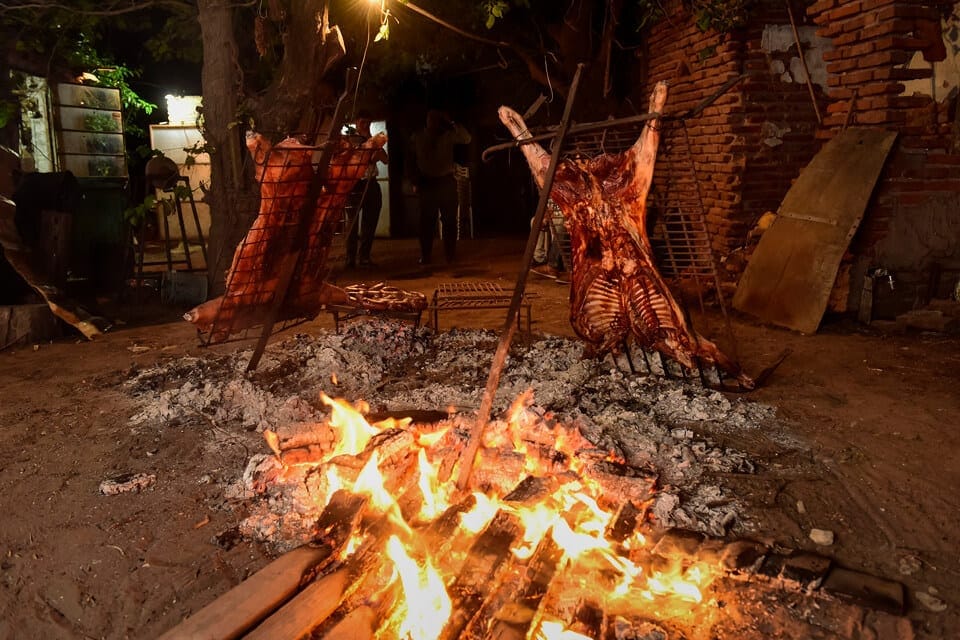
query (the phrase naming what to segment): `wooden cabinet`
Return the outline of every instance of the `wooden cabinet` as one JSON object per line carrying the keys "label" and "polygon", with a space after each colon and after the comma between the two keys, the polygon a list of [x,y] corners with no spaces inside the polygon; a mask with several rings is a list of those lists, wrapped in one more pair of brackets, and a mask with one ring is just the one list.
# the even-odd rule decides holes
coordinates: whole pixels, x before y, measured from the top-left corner
{"label": "wooden cabinet", "polygon": [[94,177],[99,178],[125,178],[127,174],[119,89],[114,89],[72,84],[58,84],[55,96],[55,119],[60,159],[60,169],[72,172],[78,178]]}

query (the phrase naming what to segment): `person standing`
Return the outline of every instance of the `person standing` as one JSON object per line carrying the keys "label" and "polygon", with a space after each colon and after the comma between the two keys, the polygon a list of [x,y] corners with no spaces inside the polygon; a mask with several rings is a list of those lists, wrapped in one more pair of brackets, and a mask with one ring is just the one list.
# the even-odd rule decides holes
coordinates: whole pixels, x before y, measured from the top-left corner
{"label": "person standing", "polygon": [[412,181],[420,202],[419,237],[422,264],[430,264],[432,257],[433,240],[436,233],[438,215],[444,230],[443,237],[445,256],[448,263],[454,262],[456,255],[458,198],[455,176],[454,146],[471,142],[471,136],[465,128],[453,122],[448,115],[438,110],[430,110],[427,114],[425,128],[414,134],[411,146],[413,152]]}
{"label": "person standing", "polygon": [[[358,260],[361,267],[371,267],[375,266],[371,259],[372,246],[382,207],[382,193],[377,180],[378,172],[377,162],[388,163],[388,154],[382,148],[377,150],[374,158],[363,177],[355,185],[349,197],[347,210],[348,218],[348,233],[346,243],[346,268],[355,268]],[[351,137],[358,145],[372,137],[370,129],[371,121],[369,114],[361,111],[354,124],[355,133]]]}

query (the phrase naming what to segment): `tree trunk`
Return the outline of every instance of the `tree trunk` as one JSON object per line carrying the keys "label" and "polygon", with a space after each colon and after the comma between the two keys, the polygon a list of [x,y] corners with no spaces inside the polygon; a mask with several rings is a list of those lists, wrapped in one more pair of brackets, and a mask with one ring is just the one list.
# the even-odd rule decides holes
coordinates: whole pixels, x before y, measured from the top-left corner
{"label": "tree trunk", "polygon": [[202,71],[203,101],[203,135],[210,150],[211,182],[206,198],[211,210],[211,228],[209,237],[208,266],[209,290],[212,297],[224,291],[223,275],[230,263],[234,249],[257,211],[258,195],[252,182],[252,175],[245,170],[245,146],[241,142],[243,128],[236,125],[240,79],[238,75],[239,61],[233,27],[233,9],[221,0],[198,0],[198,18],[201,28],[204,55]]}
{"label": "tree trunk", "polygon": [[247,122],[238,122],[241,106],[257,128],[275,142],[287,135],[317,133],[324,109],[334,102],[337,90],[325,77],[344,55],[342,39],[336,27],[329,25],[326,0],[297,0],[289,2],[271,2],[269,19],[281,28],[283,52],[272,83],[255,98],[249,98],[252,88],[244,86],[243,69],[252,68],[252,61],[242,61],[238,44],[237,33],[253,33],[252,25],[236,25],[237,9],[222,0],[198,0],[198,18],[201,28],[204,55],[202,72],[204,137],[211,151],[211,186],[206,198],[211,210],[208,274],[210,297],[222,294],[225,287],[224,277],[236,248],[258,211],[259,189],[254,180],[244,140]]}

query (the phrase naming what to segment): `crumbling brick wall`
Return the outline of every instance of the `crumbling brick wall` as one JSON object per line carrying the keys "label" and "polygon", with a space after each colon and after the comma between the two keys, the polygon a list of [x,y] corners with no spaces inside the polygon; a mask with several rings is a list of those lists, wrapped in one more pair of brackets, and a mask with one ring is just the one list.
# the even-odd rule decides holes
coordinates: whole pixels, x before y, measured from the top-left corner
{"label": "crumbling brick wall", "polygon": [[[785,3],[781,2],[760,2],[746,27],[728,35],[700,29],[686,4],[678,1],[666,4],[668,17],[651,26],[648,41],[648,85],[664,79],[672,86],[667,108],[670,113],[684,113],[718,91],[729,79],[748,74],[700,114],[685,121],[687,137],[668,128],[655,174],[654,189],[685,190],[689,193],[674,198],[693,203],[701,198],[716,257],[727,266],[730,278],[738,276],[745,263],[730,259],[746,241],[748,232],[766,211],[775,211],[802,167],[813,157],[822,142],[816,138],[817,117],[799,58]],[[670,176],[681,172],[675,168],[690,162],[684,143],[688,137],[700,193],[690,183],[668,183]],[[814,37],[814,26],[803,24],[804,15],[798,11],[801,46],[806,54]],[[814,87],[816,99],[825,104],[822,88]]]}
{"label": "crumbling brick wall", "polygon": [[[881,292],[890,308],[908,308],[918,300],[947,295],[960,275],[960,127],[957,110],[960,81],[960,3],[910,0],[820,0],[804,9],[804,3],[793,2],[793,13],[813,89],[808,87],[785,2],[761,0],[753,5],[749,24],[729,34],[700,31],[686,4],[677,0],[666,4],[668,17],[648,28],[648,86],[661,79],[671,82],[670,113],[684,112],[715,92],[729,79],[743,73],[750,74],[697,117],[685,121],[700,193],[689,184],[668,184],[671,169],[689,162],[682,137],[667,136],[658,164],[655,189],[687,190],[686,202],[702,201],[715,252],[734,280],[746,265],[741,251],[749,231],[764,212],[776,210],[795,179],[821,146],[846,126],[879,127],[897,131],[899,135],[840,273],[835,309],[856,309],[863,275],[875,267],[894,271],[897,290]],[[943,276],[938,285],[930,287],[937,272]]]}
{"label": "crumbling brick wall", "polygon": [[[808,7],[808,16],[819,26],[818,35],[832,40],[833,50],[826,53],[830,104],[819,137],[831,139],[843,126],[872,126],[898,131],[898,138],[852,246],[851,307],[856,308],[862,276],[871,268],[885,268],[895,273],[896,291],[880,291],[891,314],[926,298],[947,295],[960,268],[960,136],[957,125],[960,11],[957,3],[920,2],[905,0],[821,0]],[[936,284],[937,272],[945,276]]]}

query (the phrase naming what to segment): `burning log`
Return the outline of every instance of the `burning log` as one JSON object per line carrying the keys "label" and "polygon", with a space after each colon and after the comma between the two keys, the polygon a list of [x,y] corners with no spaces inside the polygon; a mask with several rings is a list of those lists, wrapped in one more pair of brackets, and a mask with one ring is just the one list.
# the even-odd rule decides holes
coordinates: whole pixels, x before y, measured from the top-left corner
{"label": "burning log", "polygon": [[[495,575],[502,564],[509,556],[511,547],[517,537],[521,535],[523,527],[518,517],[500,510],[491,522],[470,548],[467,560],[450,589],[452,593],[453,613],[443,630],[440,640],[454,640],[459,638],[471,620],[480,610],[487,596],[491,593]],[[541,495],[542,484],[534,480],[519,484],[517,491],[506,497],[505,502],[513,499],[528,500],[535,495]],[[537,485],[533,490],[529,489],[530,485]]]}
{"label": "burning log", "polygon": [[[648,120],[634,145],[623,154],[608,154],[589,159],[568,159],[558,164],[550,195],[563,213],[571,241],[572,262],[571,285],[571,324],[578,335],[598,355],[620,351],[629,336],[642,347],[655,350],[692,369],[699,358],[735,376],[742,386],[752,389],[754,382],[712,342],[693,330],[655,265],[647,228],[647,197],[651,184],[659,140],[659,118]],[[520,146],[536,181],[542,188],[551,156],[538,144],[530,143]],[[499,111],[501,121],[520,142],[532,137],[521,115],[504,105]],[[661,113],[667,96],[667,84],[663,82],[656,84],[650,99],[649,113]]]}
{"label": "burning log", "polygon": [[469,640],[479,640],[483,638],[494,638],[498,640],[522,640],[526,638],[543,598],[555,574],[562,551],[552,539],[545,538],[527,565],[519,567],[503,580],[497,592],[489,598],[483,609],[471,622],[462,636]]}

